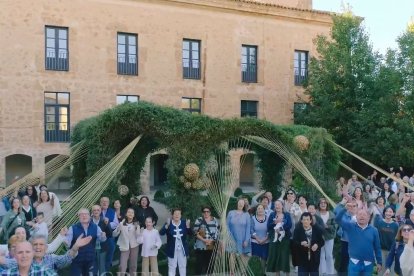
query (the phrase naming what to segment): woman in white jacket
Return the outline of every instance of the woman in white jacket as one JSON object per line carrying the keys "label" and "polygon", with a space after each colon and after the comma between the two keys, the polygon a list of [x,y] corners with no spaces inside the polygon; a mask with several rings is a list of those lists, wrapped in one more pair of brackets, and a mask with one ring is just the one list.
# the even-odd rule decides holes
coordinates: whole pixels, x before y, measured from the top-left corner
{"label": "woman in white jacket", "polygon": [[119,272],[124,273],[126,272],[127,266],[129,260],[129,273],[132,274],[137,271],[137,265],[139,249],[138,244],[138,239],[140,235],[140,229],[139,224],[136,219],[134,211],[132,208],[128,208],[125,217],[113,232],[113,236],[115,237],[119,236],[117,243],[121,251],[120,260]]}

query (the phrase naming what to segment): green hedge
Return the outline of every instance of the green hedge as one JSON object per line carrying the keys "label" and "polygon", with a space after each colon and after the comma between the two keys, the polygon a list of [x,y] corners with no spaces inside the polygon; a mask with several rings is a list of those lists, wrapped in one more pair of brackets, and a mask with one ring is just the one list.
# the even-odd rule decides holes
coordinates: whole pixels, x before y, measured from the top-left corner
{"label": "green hedge", "polygon": [[[179,206],[183,208],[186,216],[193,218],[198,215],[201,204],[198,191],[184,189],[178,179],[187,163],[196,163],[203,169],[206,161],[222,147],[223,143],[227,143],[229,148],[238,147],[237,139],[245,135],[265,135],[269,137],[275,137],[292,147],[293,138],[298,135],[306,135],[311,142],[310,147],[305,153],[297,152],[310,168],[317,166],[325,175],[334,175],[338,167],[339,157],[339,152],[324,140],[332,137],[323,129],[318,129],[297,125],[289,125],[279,126],[266,121],[252,118],[223,120],[202,115],[196,115],[169,107],[163,107],[144,102],[121,104],[98,115],[79,122],[74,128],[72,136],[72,145],[84,140],[89,152],[85,158],[74,164],[73,173],[75,189],[82,184],[135,138],[142,133],[144,135],[124,165],[121,171],[105,193],[112,196],[117,193],[117,184],[122,183],[129,187],[130,193],[122,199],[127,200],[131,195],[140,193],[140,174],[148,154],[161,149],[167,149],[169,156],[167,163],[169,192],[174,195],[168,203],[169,207]],[[248,144],[249,149],[254,150],[259,160],[258,164],[262,177],[262,187],[276,194],[281,179],[284,163],[277,155],[255,145]]]}

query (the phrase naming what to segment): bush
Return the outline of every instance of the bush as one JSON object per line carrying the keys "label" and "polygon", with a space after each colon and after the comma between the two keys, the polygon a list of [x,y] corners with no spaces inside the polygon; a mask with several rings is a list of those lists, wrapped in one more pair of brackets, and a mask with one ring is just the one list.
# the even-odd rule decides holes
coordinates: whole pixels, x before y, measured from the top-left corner
{"label": "bush", "polygon": [[234,193],[234,197],[238,198],[239,196],[243,195],[243,192],[241,188],[239,187],[235,189]]}
{"label": "bush", "polygon": [[165,200],[165,195],[163,191],[161,190],[157,190],[154,195],[154,199],[155,201],[162,202],[163,200],[164,198]]}

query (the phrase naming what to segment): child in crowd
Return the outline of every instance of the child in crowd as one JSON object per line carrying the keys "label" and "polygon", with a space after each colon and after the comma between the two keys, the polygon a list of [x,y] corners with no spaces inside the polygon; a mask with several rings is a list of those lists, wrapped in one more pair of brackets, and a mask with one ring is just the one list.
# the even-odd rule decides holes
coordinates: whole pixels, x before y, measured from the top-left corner
{"label": "child in crowd", "polygon": [[[147,217],[145,221],[145,225],[146,227],[138,239],[138,241],[142,246],[142,272],[144,276],[154,275],[158,275],[158,266],[157,259],[158,251],[161,247],[162,243],[158,230],[154,229],[154,222],[152,217]],[[149,272],[149,266],[151,266],[151,275]]]}
{"label": "child in crowd", "polygon": [[44,219],[44,214],[43,212],[39,212],[36,217],[35,220],[36,223],[33,225],[30,235],[31,233],[31,236],[37,235],[41,235],[45,237],[47,241],[48,237],[48,228],[47,224]]}

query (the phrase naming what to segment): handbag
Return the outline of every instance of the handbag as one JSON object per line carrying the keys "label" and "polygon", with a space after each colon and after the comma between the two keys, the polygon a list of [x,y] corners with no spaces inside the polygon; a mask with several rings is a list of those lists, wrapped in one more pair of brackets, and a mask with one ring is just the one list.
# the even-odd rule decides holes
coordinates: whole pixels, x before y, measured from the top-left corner
{"label": "handbag", "polygon": [[[214,240],[210,240],[212,241],[208,244],[210,245],[206,245],[206,250],[213,250],[215,246],[216,241]],[[203,218],[201,225],[203,225],[203,223],[206,227],[206,229],[210,237],[214,237],[213,236],[206,221]],[[206,235],[205,231],[201,229],[199,231],[200,236],[205,237]]]}

